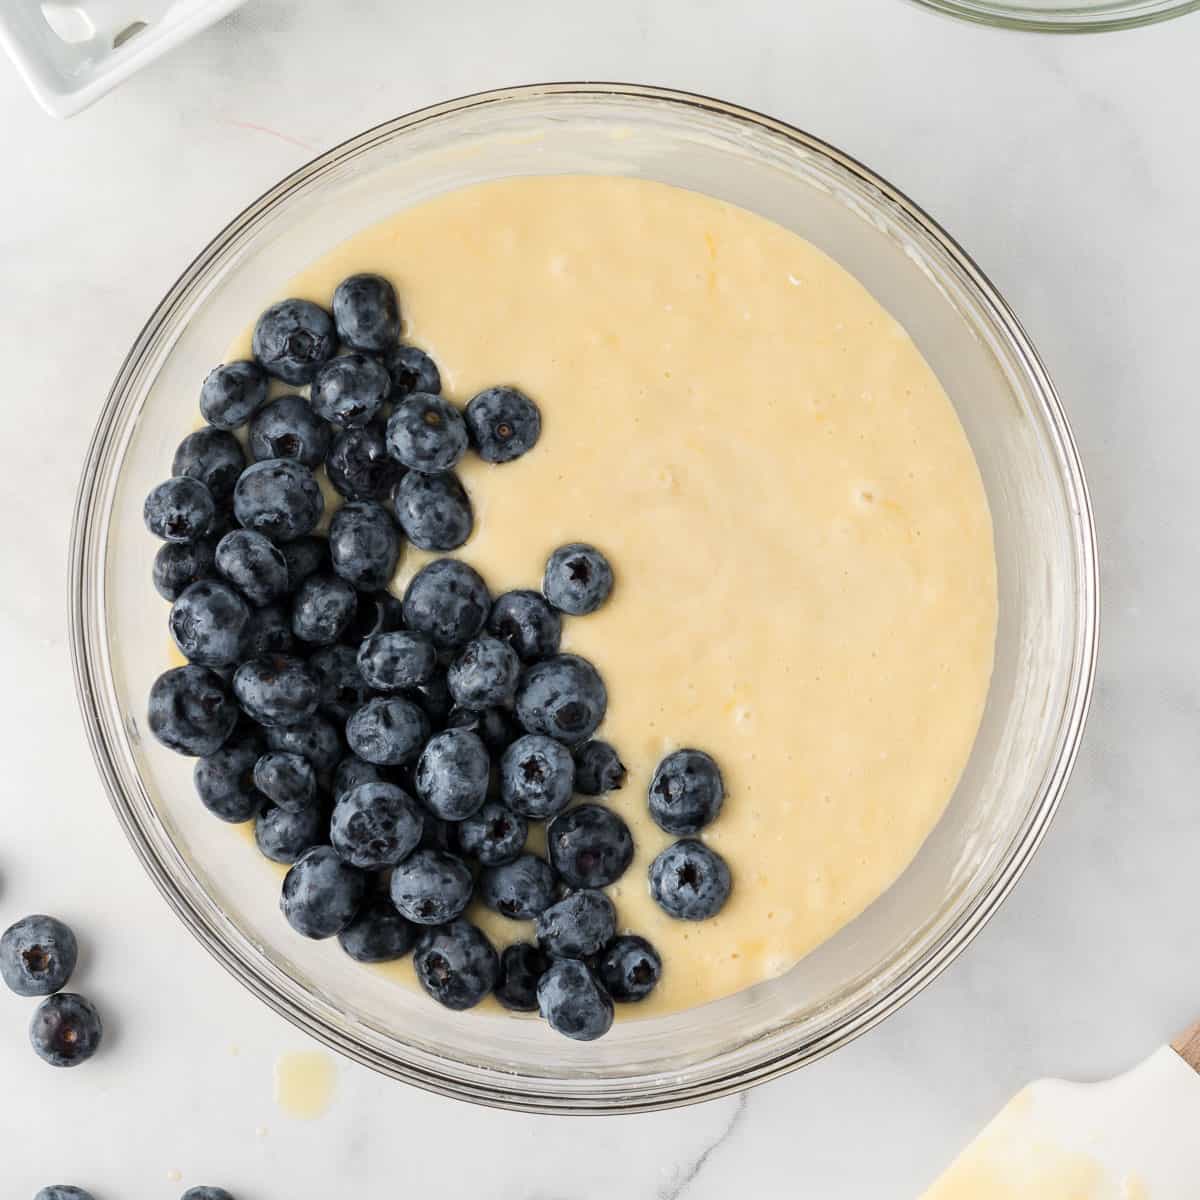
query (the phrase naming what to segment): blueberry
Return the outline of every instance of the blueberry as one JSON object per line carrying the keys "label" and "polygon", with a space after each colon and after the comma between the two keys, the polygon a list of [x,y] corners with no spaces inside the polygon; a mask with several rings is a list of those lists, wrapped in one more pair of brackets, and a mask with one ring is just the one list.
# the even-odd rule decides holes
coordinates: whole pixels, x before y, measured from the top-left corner
{"label": "blueberry", "polygon": [[570,654],[562,654],[528,667],[521,678],[516,698],[516,711],[519,722],[530,733],[544,734],[570,744],[582,742],[593,734],[604,718],[607,702],[605,685],[593,665],[584,658]]}
{"label": "blueberry", "polygon": [[220,677],[212,670],[203,666],[190,665],[169,670],[158,677],[152,686],[148,706],[148,725],[153,735],[165,746],[185,755],[198,756],[214,753],[228,738],[237,720],[238,708]]}
{"label": "blueberry", "polygon": [[391,401],[397,402],[413,392],[436,394],[441,392],[441,379],[437,366],[425,352],[412,345],[400,345],[385,353],[383,360],[392,382]]}
{"label": "blueberry", "polygon": [[218,572],[238,589],[244,597],[257,606],[267,605],[283,596],[288,591],[288,570],[286,561],[278,548],[265,535],[246,529],[236,529],[224,535],[218,543],[215,553],[215,562]]}
{"label": "blueberry", "polygon": [[420,935],[414,955],[414,963],[419,981],[432,998],[446,1007],[458,1011],[473,1007],[492,991],[498,974],[499,964],[495,949],[479,929],[463,918],[459,918],[443,926],[430,928]]}
{"label": "blueberry", "polygon": [[414,760],[429,737],[431,724],[424,711],[410,700],[399,697],[378,697],[369,701],[352,715],[346,726],[346,737],[351,750],[359,757],[376,765],[395,766]]}
{"label": "blueberry", "polygon": [[222,820],[232,823],[241,823],[252,819],[262,806],[263,797],[256,789],[254,775],[255,764],[263,751],[262,739],[255,732],[235,734],[223,747],[199,759],[193,768],[193,780],[196,792],[206,809]]}
{"label": "blueberry", "polygon": [[267,400],[268,391],[266,375],[256,362],[240,360],[216,367],[206,378],[201,388],[200,407],[204,419],[212,426],[224,431],[234,430],[245,424]]}
{"label": "blueberry", "polygon": [[303,724],[316,713],[319,697],[319,684],[317,678],[304,661],[293,656],[273,655],[251,659],[239,666],[233,678],[233,691],[244,712],[262,726],[286,726]]}
{"label": "blueberry", "polygon": [[182,1195],[181,1200],[234,1200],[233,1196],[224,1188],[201,1185],[189,1189]]}
{"label": "blueberry", "polygon": [[71,929],[60,921],[50,916],[36,914],[24,918],[11,925],[0,938],[0,977],[13,992],[26,997],[51,995],[66,985],[76,965],[78,950],[76,939]]}
{"label": "blueberry", "polygon": [[289,394],[272,401],[255,416],[249,427],[249,448],[251,456],[255,461],[280,459],[298,462],[314,470],[322,464],[332,443],[333,429],[315,413],[306,400],[299,395]]}
{"label": "blueberry", "polygon": [[94,1200],[92,1194],[80,1188],[70,1185],[57,1184],[44,1187],[35,1195],[34,1200]]}
{"label": "blueberry", "polygon": [[376,592],[386,588],[395,571],[401,553],[401,535],[385,507],[373,501],[353,501],[345,504],[334,513],[329,527],[329,545],[333,572],[360,591]]}
{"label": "blueberry", "polygon": [[489,908],[511,919],[518,920],[533,920],[554,903],[557,882],[553,870],[545,860],[532,854],[523,853],[511,862],[485,868],[480,874],[478,882],[478,894],[481,901]]}
{"label": "blueberry", "polygon": [[35,1011],[30,1027],[30,1039],[34,1050],[45,1062],[57,1067],[74,1067],[89,1059],[99,1047],[103,1032],[100,1016],[91,1002],[77,994],[60,992],[44,999]]}
{"label": "blueberry", "polygon": [[712,918],[721,910],[729,895],[732,883],[729,867],[720,855],[696,839],[683,839],[673,844],[656,857],[649,870],[651,896],[667,914],[677,919],[696,921]]}
{"label": "blueberry", "polygon": [[387,370],[375,359],[360,352],[337,356],[319,368],[312,379],[311,406],[318,415],[335,426],[342,429],[365,426],[379,413],[390,391],[391,383]]}
{"label": "blueberry", "polygon": [[495,994],[501,1005],[510,1011],[531,1012],[537,1010],[537,984],[549,965],[549,959],[535,946],[529,943],[519,942],[510,945],[503,950],[500,959],[499,975],[495,987]]}
{"label": "blueberry", "polygon": [[318,709],[331,719],[343,724],[371,696],[371,690],[359,670],[357,656],[351,646],[333,645],[316,650],[308,659],[308,667],[317,679],[319,690]]}
{"label": "blueberry", "polygon": [[511,715],[506,709],[494,706],[477,709],[456,706],[448,714],[445,721],[446,729],[459,728],[466,729],[479,734],[489,751],[498,756],[520,734]]}
{"label": "blueberry", "polygon": [[594,804],[584,804],[567,810],[553,820],[547,830],[547,851],[552,865],[563,880],[572,887],[589,888],[603,888],[619,879],[630,865],[634,852],[633,838],[624,820],[611,810]]}
{"label": "blueberry", "polygon": [[476,733],[462,729],[451,729],[434,735],[427,742],[418,762],[415,777],[415,789],[419,798],[436,816],[453,821],[463,820],[479,810],[486,797],[490,772],[490,762],[486,747]]}
{"label": "blueberry", "polygon": [[455,466],[467,451],[469,443],[466,425],[462,415],[454,405],[439,395],[414,391],[396,403],[386,427],[386,443],[389,454],[402,465],[416,471],[432,474],[448,471]]}
{"label": "blueberry", "polygon": [[448,687],[445,672],[439,669],[430,680],[411,689],[405,694],[420,707],[430,721],[431,727],[443,726],[453,706]]}
{"label": "blueberry", "polygon": [[466,863],[454,855],[434,849],[417,849],[392,871],[390,886],[390,897],[397,910],[410,921],[420,925],[442,925],[462,914],[471,900],[474,884],[471,872]]}
{"label": "blueberry", "polygon": [[191,584],[215,575],[215,550],[218,540],[210,535],[185,543],[164,542],[155,555],[153,570],[154,587],[165,600],[174,601]]}
{"label": "blueberry", "polygon": [[681,749],[668,755],[657,767],[648,790],[649,810],[654,822],[667,832],[677,835],[695,834],[716,819],[723,805],[724,787],[719,767],[707,753],[693,749]]}
{"label": "blueberry", "polygon": [[202,666],[223,667],[234,665],[242,656],[246,632],[250,617],[250,610],[240,593],[233,587],[221,580],[205,579],[192,584],[181,593],[172,606],[168,621],[169,631],[178,649],[189,661]]}
{"label": "blueberry", "polygon": [[553,1030],[575,1040],[588,1041],[596,1040],[608,1032],[612,1025],[614,1013],[612,1000],[590,967],[584,963],[567,959],[560,959],[553,962],[539,980],[537,987],[538,1010]]}
{"label": "blueberry", "polygon": [[581,794],[589,796],[598,796],[614,790],[618,790],[623,786],[627,772],[615,749],[606,741],[594,739],[585,743],[576,750],[574,755],[576,767],[575,790]]}
{"label": "blueberry", "polygon": [[472,441],[481,458],[490,463],[504,463],[514,460],[532,449],[540,436],[541,422],[539,408],[525,395],[513,387],[494,387],[479,393],[468,403],[465,415]]}
{"label": "blueberry", "polygon": [[335,490],[348,499],[385,501],[389,498],[404,472],[402,467],[388,455],[382,426],[377,422],[361,428],[353,428],[338,432],[326,460],[326,469],[329,480]]}
{"label": "blueberry", "polygon": [[496,599],[488,619],[487,628],[495,636],[508,642],[523,661],[532,662],[548,658],[558,653],[561,639],[561,617],[549,605],[543,596],[533,590],[515,590],[503,594]]}
{"label": "blueberry", "polygon": [[514,741],[503,754],[500,764],[500,795],[505,804],[522,815],[539,820],[549,819],[563,810],[570,801],[573,789],[574,764],[569,751],[560,743],[544,735],[527,734]]}
{"label": "blueberry", "polygon": [[292,631],[302,641],[318,645],[328,645],[337,641],[345,631],[354,615],[356,604],[355,590],[349,583],[337,576],[319,574],[308,577],[297,589],[292,610]]}
{"label": "blueberry", "polygon": [[292,633],[290,612],[281,605],[274,604],[251,610],[243,641],[243,655],[248,658],[266,655],[289,654],[294,651],[296,642]]}
{"label": "blueberry", "polygon": [[473,526],[473,511],[469,498],[457,476],[452,471],[429,475],[410,470],[400,481],[396,488],[393,501],[396,518],[407,537],[419,548],[432,551],[448,551],[458,548],[469,539]]}
{"label": "blueberry", "polygon": [[598,953],[613,938],[615,931],[615,912],[609,898],[600,890],[583,889],[572,893],[544,910],[537,918],[536,933],[538,943],[542,950],[553,957],[583,959]]}
{"label": "blueberry", "polygon": [[613,588],[613,573],[607,558],[595,547],[582,543],[570,543],[559,548],[552,553],[546,565],[543,582],[543,591],[550,604],[560,611],[569,615],[586,615],[596,611],[608,598]]}
{"label": "blueberry", "polygon": [[345,278],[333,292],[332,311],[337,332],[342,342],[354,349],[381,352],[396,345],[401,329],[400,311],[395,289],[389,281],[377,274],[361,273]]}
{"label": "blueberry", "polygon": [[286,299],[269,307],[258,319],[252,337],[252,351],[259,365],[269,373],[294,386],[310,382],[317,368],[333,356],[337,348],[337,336],[333,320],[328,313],[317,305],[301,299]]}
{"label": "blueberry", "polygon": [[312,533],[323,515],[324,500],[317,482],[306,466],[291,459],[271,459],[255,463],[244,471],[235,488],[234,509],[238,521],[243,527],[261,532],[276,542],[285,542]]}
{"label": "blueberry", "polygon": [[364,783],[343,794],[335,804],[330,825],[332,844],[342,858],[363,870],[378,870],[397,865],[417,847],[422,831],[421,812],[413,799],[399,787],[388,783]]}
{"label": "blueberry", "polygon": [[172,476],[194,478],[206,486],[218,507],[231,501],[236,481],[247,464],[242,446],[232,433],[207,426],[190,434],[177,447],[172,466]]}
{"label": "blueberry", "polygon": [[366,594],[359,593],[354,617],[343,635],[343,641],[356,649],[362,641],[377,633],[397,630],[402,624],[402,605],[400,600],[386,591]]}
{"label": "blueberry", "polygon": [[528,833],[528,824],[525,818],[497,802],[487,802],[477,812],[460,823],[458,829],[458,841],[462,852],[471,856],[484,867],[500,866],[515,861],[524,848]]}
{"label": "blueberry", "polygon": [[253,783],[263,795],[281,809],[288,812],[296,812],[314,805],[317,795],[317,779],[312,765],[303,757],[294,753],[271,751],[258,757],[253,768]]}
{"label": "blueberry", "polygon": [[147,529],[155,536],[169,542],[189,542],[209,532],[214,522],[216,507],[214,499],[208,488],[197,479],[185,475],[165,480],[150,491],[144,503],[143,514]]}
{"label": "blueberry", "polygon": [[403,917],[386,895],[375,895],[367,899],[352,922],[338,936],[338,941],[345,953],[355,961],[363,963],[379,963],[397,960],[406,955],[412,948],[417,936],[417,928]]}
{"label": "blueberry", "polygon": [[660,955],[646,939],[635,935],[623,935],[615,938],[603,951],[596,964],[597,973],[609,995],[618,1002],[635,1002],[645,999],[655,987],[661,976],[662,962]]}
{"label": "blueberry", "polygon": [[328,570],[329,566],[328,544],[327,539],[310,534],[296,538],[281,545],[280,548],[288,569],[288,591],[295,591],[304,580],[314,574]]}
{"label": "blueberry", "polygon": [[520,659],[508,643],[483,633],[467,644],[448,669],[447,680],[450,693],[456,704],[477,709],[493,706],[507,707],[512,705],[521,669]]}
{"label": "blueberry", "polygon": [[338,763],[334,773],[332,784],[332,794],[335,802],[348,792],[363,783],[387,782],[385,775],[379,767],[350,754]]}
{"label": "blueberry", "polygon": [[422,634],[405,631],[394,631],[375,634],[363,641],[357,654],[357,664],[363,678],[370,686],[382,691],[396,691],[415,687],[431,680],[437,665],[437,655],[431,640]]}
{"label": "blueberry", "polygon": [[267,746],[273,750],[298,753],[307,759],[319,774],[333,769],[343,756],[344,750],[338,730],[325,718],[316,716],[304,724],[266,729]]}
{"label": "blueberry", "polygon": [[328,815],[321,805],[315,804],[297,811],[288,811],[274,804],[268,804],[255,817],[255,840],[259,850],[268,859],[283,864],[294,863],[312,848],[327,843]]}
{"label": "blueberry", "polygon": [[414,576],[406,590],[403,603],[403,613],[406,626],[411,630],[427,634],[438,649],[449,649],[467,643],[480,632],[490,609],[490,596],[483,580],[474,569],[457,559],[441,558],[429,563]]}
{"label": "blueberry", "polygon": [[307,850],[291,867],[283,881],[280,903],[281,912],[295,931],[308,938],[322,939],[334,936],[346,928],[357,913],[366,893],[367,877],[363,872],[346,862],[329,846],[320,845]]}

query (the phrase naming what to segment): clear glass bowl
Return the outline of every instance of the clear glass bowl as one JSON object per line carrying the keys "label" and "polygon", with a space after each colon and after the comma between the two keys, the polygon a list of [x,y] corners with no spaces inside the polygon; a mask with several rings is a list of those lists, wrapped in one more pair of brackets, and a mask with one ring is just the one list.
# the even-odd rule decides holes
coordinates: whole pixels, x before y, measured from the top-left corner
{"label": "clear glass bowl", "polygon": [[915,0],[927,7],[979,23],[1008,28],[1045,32],[1100,32],[1127,29],[1159,22],[1200,9],[1200,0],[1062,0],[1058,3],[1048,3],[1043,0]]}
{"label": "clear glass bowl", "polygon": [[[105,785],[135,850],[170,904],[201,941],[254,992],[297,1025],[367,1066],[442,1093],[521,1110],[599,1112],[658,1109],[735,1091],[813,1060],[871,1027],[926,985],[979,931],[1023,871],[1058,804],[1078,746],[1092,685],[1097,633],[1097,586],[1094,535],[1085,483],[1063,412],[1037,354],[1002,298],[965,253],[912,202],[845,154],[778,121],[710,99],[650,88],[565,83],[481,94],[415,113],[366,132],[298,170],[237,217],[192,263],[155,311],[125,361],[103,410],[82,474],[72,544],[71,605],[74,665],[85,723]],[[193,798],[189,762],[162,749],[144,731],[145,700],[166,655],[164,606],[149,584],[154,545],[141,524],[141,503],[195,418],[199,382],[246,321],[296,270],[349,235],[405,205],[457,187],[502,176],[562,172],[634,174],[706,192],[764,215],[811,240],[855,274],[906,327],[946,385],[978,458],[994,517],[1001,594],[997,662],[983,724],[968,767],[943,820],[899,882],[861,917],[788,973],[725,1000],[670,1017],[622,1022],[594,1045],[565,1043],[537,1022],[484,1014],[454,1015],[347,959],[333,946],[298,939],[278,916],[276,879],[248,842],[208,816]]]}

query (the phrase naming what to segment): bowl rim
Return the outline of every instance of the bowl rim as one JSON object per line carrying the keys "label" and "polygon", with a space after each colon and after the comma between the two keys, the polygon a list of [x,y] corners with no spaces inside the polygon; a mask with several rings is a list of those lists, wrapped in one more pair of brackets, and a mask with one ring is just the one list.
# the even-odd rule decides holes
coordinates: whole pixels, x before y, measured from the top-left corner
{"label": "bowl rim", "polygon": [[[1059,805],[1078,752],[1093,690],[1099,637],[1099,581],[1093,512],[1077,448],[1054,385],[1023,327],[995,287],[958,243],[904,193],[843,151],[794,126],[748,108],[697,93],[645,85],[588,81],[533,84],[478,92],[422,108],[374,126],[304,163],[244,208],[192,260],[153,311],[124,360],[101,409],[85,457],[75,503],[69,552],[69,621],[73,675],[85,730],[104,787],[129,841],[158,890],[192,934],[240,982],[289,1022],[353,1061],[438,1094],[510,1110],[553,1114],[657,1111],[730,1095],[816,1060],[865,1033],[917,995],[973,940],[1011,891],[1040,844]],[[756,1061],[678,1084],[660,1076],[644,1076],[636,1089],[626,1080],[603,1082],[593,1095],[567,1094],[532,1076],[528,1080],[483,1068],[467,1068],[458,1074],[436,1070],[418,1055],[380,1054],[274,985],[266,973],[220,934],[215,917],[181,888],[157,853],[123,786],[116,751],[107,734],[102,696],[112,684],[102,637],[87,618],[92,598],[103,584],[105,529],[92,519],[96,500],[106,487],[102,465],[123,433],[118,420],[127,387],[138,373],[140,360],[191,294],[207,266],[260,215],[298,186],[352,154],[428,121],[482,106],[563,96],[617,98],[697,108],[779,135],[801,150],[823,156],[850,173],[920,226],[966,275],[1035,382],[1067,493],[1080,586],[1075,597],[1076,633],[1058,751],[1007,857],[990,885],[888,990],[859,1004],[837,1029],[760,1056]]]}
{"label": "bowl rim", "polygon": [[960,18],[976,24],[1011,30],[1047,33],[1091,33],[1112,32],[1149,26],[1200,10],[1200,0],[1108,0],[1089,9],[1081,9],[1063,4],[1046,3],[1035,9],[1006,3],[1002,0],[913,0],[913,2],[943,14]]}

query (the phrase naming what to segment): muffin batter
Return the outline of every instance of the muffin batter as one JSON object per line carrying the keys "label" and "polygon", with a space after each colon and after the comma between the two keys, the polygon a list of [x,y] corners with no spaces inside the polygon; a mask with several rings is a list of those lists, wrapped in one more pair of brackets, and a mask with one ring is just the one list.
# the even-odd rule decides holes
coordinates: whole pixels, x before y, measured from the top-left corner
{"label": "muffin batter", "polygon": [[[541,406],[544,433],[535,450],[513,464],[492,467],[469,454],[458,469],[476,510],[475,534],[458,553],[482,572],[493,592],[539,585],[547,554],[566,541],[591,541],[606,553],[618,576],[612,599],[595,615],[564,619],[564,648],[593,660],[609,687],[608,718],[598,734],[615,744],[629,770],[626,786],[606,799],[630,824],[638,849],[632,868],[610,889],[621,927],[648,936],[664,957],[663,980],[647,1002],[617,1008],[622,1016],[671,1012],[717,999],[784,971],[861,912],[899,876],[939,818],[967,761],[988,690],[996,625],[996,579],[989,511],[977,466],[949,400],[904,330],[838,265],[785,228],[712,198],[647,181],[604,177],[522,177],[453,192],[405,211],[347,242],[294,279],[284,293],[328,304],[339,280],[360,270],[387,274],[400,295],[406,336],[439,363],[445,394],[461,404],[487,385],[516,384]],[[721,764],[728,794],[721,817],[702,836],[729,861],[735,890],[719,917],[699,924],[672,921],[649,899],[647,865],[672,840],[649,821],[645,789],[660,758],[681,745],[704,748]],[[529,927],[477,909],[473,915],[499,945],[531,935]],[[407,546],[393,588],[398,594],[428,555]],[[229,356],[248,356],[249,332]],[[412,980],[408,963],[384,968]]]}

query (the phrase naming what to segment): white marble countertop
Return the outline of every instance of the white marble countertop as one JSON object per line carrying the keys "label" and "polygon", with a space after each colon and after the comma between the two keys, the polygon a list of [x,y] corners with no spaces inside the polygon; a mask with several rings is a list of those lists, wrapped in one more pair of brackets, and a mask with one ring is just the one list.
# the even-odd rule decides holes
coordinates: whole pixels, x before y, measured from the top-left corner
{"label": "white marble countertop", "polygon": [[[0,1191],[20,1200],[47,1182],[78,1182],[102,1200],[172,1200],[190,1183],[222,1183],[241,1200],[407,1195],[569,1200],[912,1196],[1018,1085],[1043,1073],[1095,1078],[1124,1068],[1200,1013],[1199,641],[1195,469],[1200,187],[1195,84],[1200,15],[1137,33],[1070,39],[1013,35],[955,23],[898,0],[608,0],[602,5],[456,0],[440,5],[255,1],[68,124],[45,118],[0,61],[0,327],[3,331],[0,497],[9,516],[0,589],[0,751],[4,764],[0,926],[29,911],[52,911],[74,923],[85,949],[75,984],[101,1004],[110,1028],[105,1053],[70,1075],[45,1069],[24,1044],[30,1002],[0,993]],[[493,86],[557,78],[633,79],[712,93],[790,119],[866,161],[920,201],[963,242],[1003,290],[1043,351],[1071,416],[1094,492],[1106,592],[1100,681],[1086,744],[1061,814],[1024,880],[984,934],[932,987],[886,1024],[817,1065],[739,1098],[652,1117],[575,1121],[503,1115],[431,1097],[340,1061],[331,1109],[313,1123],[285,1117],[272,1099],[274,1061],[307,1040],[241,989],[183,930],[135,862],[101,792],[77,717],[67,651],[65,572],[74,483],[95,416],[123,354],[161,293],[213,232],[261,190],[317,152],[373,123],[426,103]]]}

